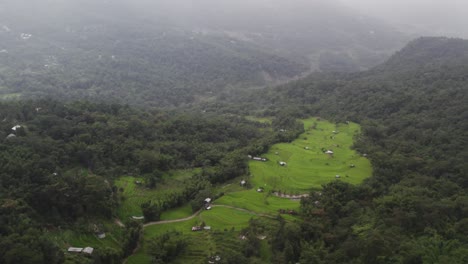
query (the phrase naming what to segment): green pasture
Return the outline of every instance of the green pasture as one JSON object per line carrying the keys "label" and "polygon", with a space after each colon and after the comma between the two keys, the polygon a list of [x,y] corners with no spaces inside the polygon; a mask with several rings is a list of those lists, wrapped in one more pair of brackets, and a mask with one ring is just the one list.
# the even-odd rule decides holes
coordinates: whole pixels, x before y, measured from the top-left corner
{"label": "green pasture", "polygon": [[[304,193],[312,188],[319,188],[324,184],[336,179],[336,175],[340,175],[340,180],[354,184],[358,184],[371,175],[372,171],[370,162],[355,151],[351,149],[354,136],[360,134],[360,125],[353,123],[337,125],[326,121],[313,118],[304,120],[305,133],[301,134],[299,138],[290,143],[282,143],[273,145],[268,152],[261,156],[267,158],[268,162],[252,161],[249,162],[250,172],[252,176],[250,180],[255,188],[259,187],[263,187],[267,190],[278,190],[285,193],[292,194]],[[332,155],[323,153],[323,150],[331,150],[335,153]],[[280,166],[280,161],[288,163],[286,166]],[[351,168],[352,163],[355,167]]]}
{"label": "green pasture", "polygon": [[228,193],[214,202],[216,204],[227,205],[245,209],[251,211],[263,214],[268,214],[275,217],[280,209],[290,210],[294,210],[298,211],[300,206],[299,201],[295,201],[288,199],[277,197],[273,195],[266,192],[259,193],[255,190],[247,190],[238,192]]}
{"label": "green pasture", "polygon": [[188,204],[181,207],[176,208],[172,209],[166,211],[161,214],[161,220],[171,220],[185,218],[193,214],[191,206]]}

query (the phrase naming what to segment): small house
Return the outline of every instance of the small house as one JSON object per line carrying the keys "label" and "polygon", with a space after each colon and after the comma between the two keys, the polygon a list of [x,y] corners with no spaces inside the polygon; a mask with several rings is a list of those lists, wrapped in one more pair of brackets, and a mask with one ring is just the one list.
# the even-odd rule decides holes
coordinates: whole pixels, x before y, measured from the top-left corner
{"label": "small house", "polygon": [[311,149],[308,147],[303,148],[306,150],[307,150]]}
{"label": "small house", "polygon": [[97,236],[99,239],[103,239],[107,236],[106,235],[103,231],[102,233],[98,233]]}
{"label": "small house", "polygon": [[212,208],[213,207],[210,206],[206,207],[206,210],[211,210]]}
{"label": "small house", "polygon": [[211,226],[206,226],[202,228],[205,230],[211,230]]}
{"label": "small house", "polygon": [[263,192],[265,190],[261,187],[257,189],[257,192]]}
{"label": "small house", "polygon": [[211,198],[207,198],[203,201],[208,204],[211,203],[212,199]]}
{"label": "small house", "polygon": [[246,181],[244,180],[243,179],[240,183],[241,186],[245,186],[246,185]]}
{"label": "small house", "polygon": [[327,154],[333,155],[335,153],[331,150],[328,150],[324,153]]}
{"label": "small house", "polygon": [[285,166],[288,164],[285,162],[281,161],[279,162],[280,166]]}
{"label": "small house", "polygon": [[15,131],[20,128],[22,127],[19,125],[14,125],[16,126],[12,127],[12,130]]}
{"label": "small house", "polygon": [[16,137],[17,136],[13,134],[9,134],[6,138],[7,139],[11,139]]}
{"label": "small house", "polygon": [[355,164],[351,164],[350,167],[351,168],[355,168]]}
{"label": "small house", "polygon": [[335,175],[335,178],[338,178],[336,179],[340,178],[340,175]]}

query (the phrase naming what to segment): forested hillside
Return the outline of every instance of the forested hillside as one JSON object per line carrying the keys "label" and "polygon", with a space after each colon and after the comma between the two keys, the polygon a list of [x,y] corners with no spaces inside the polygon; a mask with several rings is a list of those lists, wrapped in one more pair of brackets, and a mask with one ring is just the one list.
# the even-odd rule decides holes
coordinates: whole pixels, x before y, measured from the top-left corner
{"label": "forested hillside", "polygon": [[[437,38],[423,38],[414,41],[384,64],[370,71],[358,74],[325,75],[321,74],[312,75],[303,80],[272,89],[258,92],[257,96],[250,94],[239,101],[245,103],[242,108],[267,114],[286,113],[297,116],[315,115],[340,121],[354,121],[362,124],[364,132],[356,144],[356,149],[370,158],[374,169],[374,175],[361,186],[353,186],[338,182],[324,186],[323,196],[303,200],[302,205],[305,222],[301,225],[304,242],[299,250],[289,257],[289,261],[305,263],[467,263],[467,253],[468,186],[467,148],[468,92],[467,76],[468,66],[468,40]],[[314,203],[318,199],[324,207],[322,214]],[[278,250],[287,250],[282,246]]]}
{"label": "forested hillside", "polygon": [[[160,201],[162,208],[151,206],[151,210],[165,210],[188,203],[213,183],[222,182],[246,173],[247,168],[246,159],[247,153],[259,153],[273,143],[293,139],[301,130],[294,127],[294,119],[281,118],[274,122],[290,130],[289,136],[277,133],[267,133],[261,129],[264,125],[238,117],[219,116],[207,114],[190,114],[135,110],[125,106],[108,104],[100,105],[82,102],[64,105],[56,101],[38,100],[15,103],[0,103],[0,110],[0,242],[0,263],[61,263],[65,261],[62,248],[58,248],[46,235],[50,232],[69,228],[82,230],[88,221],[105,222],[112,219],[120,202],[118,189],[113,184],[114,180],[123,175],[132,175],[143,177],[149,189],[164,183],[164,175],[170,170],[200,167],[202,172],[192,175],[183,183],[184,191],[173,195],[172,200]],[[130,223],[120,241],[121,247],[113,250],[104,247],[94,256],[96,261],[108,263],[109,259],[120,259],[131,252],[139,236],[133,236],[136,227]],[[79,256],[67,255],[68,262]],[[75,262],[84,264],[85,258]]]}
{"label": "forested hillside", "polygon": [[277,3],[258,3],[242,7],[241,3],[205,0],[194,5],[187,1],[139,1],[137,5],[132,1],[63,1],[47,0],[31,2],[23,0],[14,1],[6,0],[0,8],[0,99],[36,98],[53,97],[57,99],[72,101],[78,99],[93,100],[97,97],[116,102],[157,107],[178,107],[211,100],[213,96],[225,90],[256,87],[283,82],[311,71],[357,71],[369,68],[383,61],[389,54],[403,45],[406,37],[375,19],[360,16],[334,3],[330,4],[302,1],[287,4],[283,7]]}

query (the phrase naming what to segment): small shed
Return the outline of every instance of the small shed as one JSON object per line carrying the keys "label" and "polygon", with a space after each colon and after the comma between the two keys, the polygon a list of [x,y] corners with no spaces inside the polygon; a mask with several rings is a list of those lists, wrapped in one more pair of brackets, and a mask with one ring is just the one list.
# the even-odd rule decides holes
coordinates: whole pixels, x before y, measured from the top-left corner
{"label": "small shed", "polygon": [[83,248],[73,247],[69,247],[67,251],[70,252],[77,253],[81,253],[83,250]]}
{"label": "small shed", "polygon": [[246,185],[246,181],[244,180],[243,179],[240,183],[241,186],[245,186]]}
{"label": "small shed", "polygon": [[16,137],[17,136],[13,134],[9,134],[6,138],[7,139],[11,139]]}
{"label": "small shed", "polygon": [[97,236],[99,239],[103,239],[107,236],[106,235],[103,231],[102,233],[98,233]]}
{"label": "small shed", "polygon": [[20,128],[22,127],[19,125],[14,125],[16,126],[12,127],[12,130],[15,131]]}
{"label": "small shed", "polygon": [[288,164],[285,162],[281,161],[279,162],[280,166],[285,166]]}
{"label": "small shed", "polygon": [[335,175],[335,179],[336,177],[337,179],[341,177],[340,175]]}
{"label": "small shed", "polygon": [[211,226],[206,226],[202,228],[205,230],[211,230]]}
{"label": "small shed", "polygon": [[212,199],[211,198],[207,198],[203,201],[206,203],[211,203]]}
{"label": "small shed", "polygon": [[82,252],[88,254],[92,254],[94,250],[95,249],[91,247],[88,247],[84,248]]}
{"label": "small shed", "polygon": [[335,153],[331,150],[328,150],[324,153],[327,154],[333,154]]}
{"label": "small shed", "polygon": [[212,208],[213,207],[210,206],[206,207],[206,210],[211,210]]}

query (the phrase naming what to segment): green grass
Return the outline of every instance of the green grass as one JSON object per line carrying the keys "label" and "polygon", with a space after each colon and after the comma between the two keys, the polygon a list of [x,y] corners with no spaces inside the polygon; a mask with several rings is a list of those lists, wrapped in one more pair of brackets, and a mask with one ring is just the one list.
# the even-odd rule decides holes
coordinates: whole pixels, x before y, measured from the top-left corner
{"label": "green grass", "polygon": [[166,211],[161,214],[161,220],[171,220],[185,218],[193,214],[191,206],[188,204],[181,207],[176,208]]}
{"label": "green grass", "polygon": [[[115,185],[121,190],[124,190],[121,193],[122,200],[117,213],[120,219],[124,220],[132,217],[133,216],[142,216],[141,204],[150,200],[163,200],[171,194],[175,192],[181,192],[183,189],[183,181],[199,171],[199,169],[192,170],[182,170],[174,171],[164,175],[162,184],[158,184],[155,189],[149,189],[144,186],[144,184],[136,184],[136,181],[144,182],[143,178],[130,176],[122,177],[115,181]],[[175,219],[171,217],[181,216],[184,217],[189,216],[186,206],[166,213],[163,217],[168,217],[164,219]]]}
{"label": "green grass", "polygon": [[[252,177],[251,182],[256,187],[262,186],[267,190],[278,190],[291,194],[303,193],[308,191],[312,188],[320,188],[320,186],[331,181],[335,180],[335,175],[340,175],[340,180],[355,184],[359,183],[372,174],[372,170],[370,162],[350,148],[353,144],[353,137],[360,133],[360,125],[353,123],[336,125],[327,121],[313,119],[303,120],[306,132],[301,135],[291,143],[282,143],[273,145],[270,149],[269,152],[261,156],[268,158],[268,162],[250,161],[249,166]],[[333,150],[334,154],[333,156],[323,153],[322,149]],[[279,166],[280,161],[286,162],[287,166]],[[351,163],[355,165],[355,169],[350,167]],[[316,122],[316,129],[311,127]],[[335,135],[333,131],[339,132]]]}
{"label": "green grass", "polygon": [[87,247],[89,246],[98,249],[102,248],[109,247],[119,250],[122,248],[121,242],[123,239],[123,229],[112,222],[100,222],[104,225],[106,232],[106,237],[102,239],[99,238],[94,234],[87,232],[75,230],[65,229],[67,230],[55,230],[47,233],[48,238],[65,251],[69,247]]}
{"label": "green grass", "polygon": [[268,195],[266,192],[260,193],[255,190],[245,190],[247,191],[235,192],[226,194],[222,197],[215,201],[215,204],[219,204],[232,206],[242,208],[264,214],[268,214],[274,216],[278,214],[279,209],[299,210],[299,201],[295,201],[288,199],[280,198],[272,195]]}

